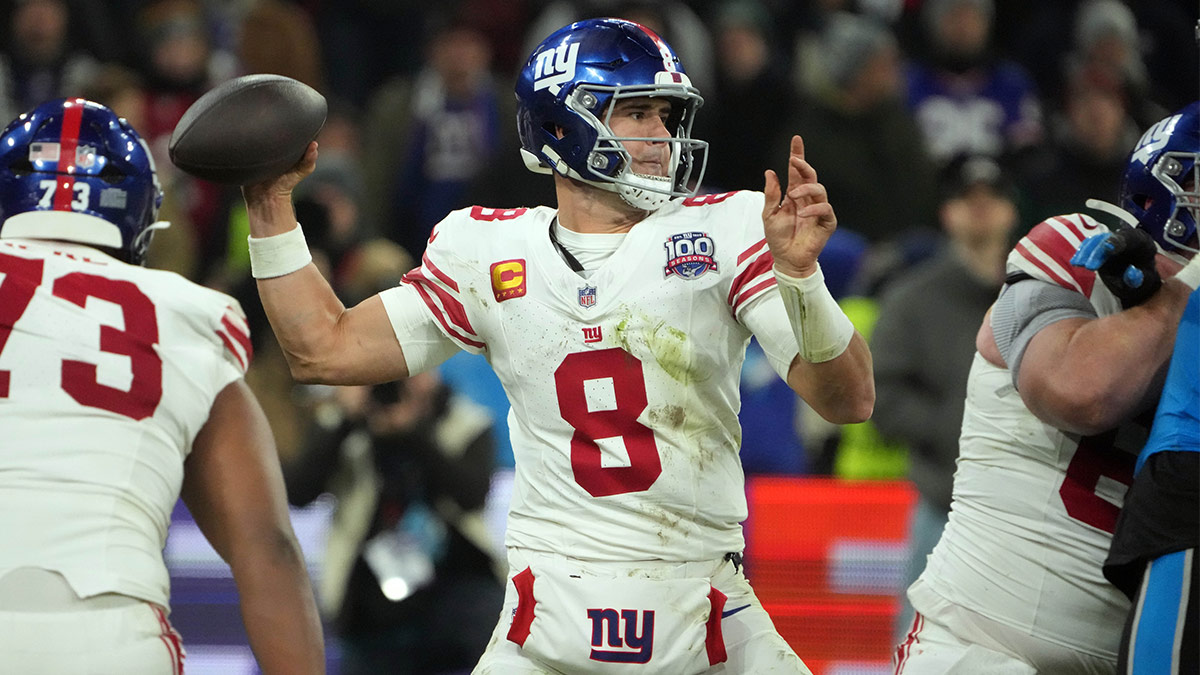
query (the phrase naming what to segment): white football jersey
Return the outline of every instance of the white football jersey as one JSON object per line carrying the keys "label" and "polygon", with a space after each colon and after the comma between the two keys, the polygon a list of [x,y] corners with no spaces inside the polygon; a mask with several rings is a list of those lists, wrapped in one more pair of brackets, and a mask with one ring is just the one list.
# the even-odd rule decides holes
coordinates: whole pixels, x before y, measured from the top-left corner
{"label": "white football jersey", "polygon": [[171,513],[180,493],[184,463],[197,433],[207,420],[215,397],[226,385],[242,376],[250,356],[249,331],[240,308],[232,298],[192,283],[173,273],[127,265],[89,247],[29,240],[0,239],[0,543],[0,575],[18,567],[37,567],[60,572],[80,597],[117,592],[168,607],[169,581],[162,555]]}
{"label": "white football jersey", "polygon": [[[1115,659],[1129,601],[1102,577],[1101,570],[1132,473],[1134,457],[1146,438],[1146,427],[1132,422],[1099,436],[1079,437],[1043,423],[1028,410],[1013,386],[1012,372],[989,363],[977,353],[970,373],[949,522],[922,575],[923,585],[909,595],[917,611],[930,614],[937,602],[927,592],[1048,641],[1097,656]],[[1068,262],[1084,238],[1107,230],[1088,216],[1077,214],[1045,220],[1030,231],[1008,256],[1008,273],[1021,272],[1086,295],[1100,317],[1118,313],[1121,304],[1092,272]]]}
{"label": "white football jersey", "polygon": [[506,545],[601,561],[713,559],[744,547],[740,523],[747,515],[739,447],[739,374],[751,333],[757,335],[781,375],[798,350],[775,284],[771,257],[763,237],[761,192],[736,192],[672,202],[633,227],[614,254],[586,279],[570,269],[548,235],[557,212],[550,208],[495,210],[476,207],[454,212],[436,227],[421,267],[382,295],[402,346],[414,331],[402,317],[421,316],[461,349],[486,355],[508,394],[516,476],[506,535]]}

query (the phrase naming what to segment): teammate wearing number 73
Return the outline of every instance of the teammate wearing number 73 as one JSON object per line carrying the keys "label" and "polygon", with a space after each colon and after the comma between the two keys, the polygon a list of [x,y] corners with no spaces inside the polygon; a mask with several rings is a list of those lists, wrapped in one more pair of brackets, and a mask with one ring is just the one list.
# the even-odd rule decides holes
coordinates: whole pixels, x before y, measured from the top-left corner
{"label": "teammate wearing number 73", "polygon": [[768,171],[764,191],[696,196],[705,144],[689,135],[701,99],[669,46],[638,23],[598,18],[570,25],[548,37],[531,55],[516,84],[522,153],[530,170],[554,176],[558,208],[465,208],[446,217],[434,230],[422,264],[399,285],[347,311],[310,263],[290,202],[291,189],[315,167],[315,146],[290,174],[243,190],[250,218],[252,266],[265,307],[297,379],[333,383],[380,382],[429,369],[458,350],[485,354],[507,392],[517,477],[506,532],[510,580],[504,611],[476,673],[627,672],[633,663],[658,673],[800,673],[809,672],[779,635],[743,575],[741,522],[747,515],[739,447],[738,376],[749,339],[756,335],[779,375],[820,414],[839,423],[866,420],[875,401],[869,350],[829,295],[816,261],[837,221],[798,136],[792,141],[786,187]]}
{"label": "teammate wearing number 73", "polygon": [[949,522],[921,577],[907,591],[918,616],[896,655],[896,675],[1053,673],[1057,675],[1114,673],[1129,601],[1101,575],[1137,455],[1144,443],[1188,294],[1200,284],[1196,223],[1200,210],[1200,104],[1193,103],[1147,130],[1130,154],[1119,192],[1119,206],[1089,200],[1087,204],[1125,222],[1125,228],[1113,231],[1089,216],[1078,213],[1051,218],[1033,227],[1009,255],[1007,281],[977,335],[977,351],[969,377]]}
{"label": "teammate wearing number 73", "polygon": [[106,107],[79,98],[48,101],[10,123],[0,137],[0,671],[20,674],[109,673],[180,675],[186,651],[168,619],[170,588],[163,552],[172,511],[181,495],[208,541],[231,566],[250,643],[264,674],[294,675],[324,672],[323,636],[306,568],[291,526],[277,453],[264,414],[242,378],[250,357],[248,329],[237,301],[166,271],[142,267],[162,197],[151,153],[136,131]]}

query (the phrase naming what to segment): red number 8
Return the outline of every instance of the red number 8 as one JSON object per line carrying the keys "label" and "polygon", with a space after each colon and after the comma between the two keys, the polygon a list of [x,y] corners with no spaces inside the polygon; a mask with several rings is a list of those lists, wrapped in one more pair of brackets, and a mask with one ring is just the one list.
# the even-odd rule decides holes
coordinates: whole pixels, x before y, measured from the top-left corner
{"label": "red number 8", "polygon": [[[594,497],[642,491],[651,487],[662,471],[661,462],[653,431],[636,420],[647,406],[647,396],[641,362],[620,347],[601,350],[573,353],[566,356],[554,373],[561,416],[575,429],[571,442],[571,464],[576,482]],[[616,404],[613,410],[590,411],[585,393],[585,380],[611,379]],[[629,467],[604,467],[601,463],[601,451],[596,439],[622,437],[629,459]]]}

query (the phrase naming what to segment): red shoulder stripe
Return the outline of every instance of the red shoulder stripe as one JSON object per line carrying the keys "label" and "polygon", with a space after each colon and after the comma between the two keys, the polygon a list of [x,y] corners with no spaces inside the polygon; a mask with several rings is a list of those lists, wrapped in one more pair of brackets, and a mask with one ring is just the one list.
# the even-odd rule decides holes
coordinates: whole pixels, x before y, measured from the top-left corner
{"label": "red shoulder stripe", "polygon": [[456,292],[460,290],[457,284],[450,276],[446,274],[431,261],[427,253],[423,255],[422,262],[423,267],[427,267],[433,274],[447,286]]}
{"label": "red shoulder stripe", "polygon": [[[1078,242],[1071,241],[1048,220],[1034,227],[1023,240],[1028,248],[1031,244],[1040,250],[1061,266],[1068,265],[1078,246]],[[1070,232],[1077,234],[1075,229]]]}
{"label": "red shoulder stripe", "polygon": [[[452,297],[422,276],[412,277],[413,271],[403,277],[402,282],[412,284],[416,289],[434,316],[450,336],[463,344],[483,349],[484,343],[466,336],[457,331],[447,320],[446,313],[431,296],[431,291],[444,303],[447,299],[452,303],[458,303]],[[458,311],[462,313],[462,306],[458,305]],[[474,334],[473,329],[469,329],[470,334]],[[465,321],[465,313],[461,316]],[[452,305],[447,305],[448,309]]]}
{"label": "red shoulder stripe", "polygon": [[231,337],[235,339],[242,347],[248,363],[252,359],[253,349],[248,330],[245,328],[234,323],[228,315],[222,318],[222,325]]}
{"label": "red shoulder stripe", "polygon": [[428,277],[423,274],[423,267],[411,270],[403,276],[402,281],[412,283],[419,288],[423,287],[436,296],[444,308],[445,312],[456,326],[472,334],[476,333],[468,318],[465,309],[459,300],[453,295],[434,283]]}
{"label": "red shoulder stripe", "polygon": [[747,259],[751,257],[767,245],[764,238],[747,249],[738,256],[737,263],[739,265]]}
{"label": "red shoulder stripe", "polygon": [[223,331],[217,329],[216,333],[227,349],[237,360],[242,371],[248,370],[248,363],[246,359],[238,349],[231,338]]}
{"label": "red shoulder stripe", "polygon": [[735,300],[739,295],[744,287],[757,277],[770,270],[773,263],[773,257],[769,251],[766,251],[753,261],[734,278],[732,285],[727,298],[727,303],[733,306]]}
{"label": "red shoulder stripe", "polygon": [[738,296],[736,300],[732,303],[732,309],[735,314],[746,299],[752,297],[760,291],[777,284],[778,283],[773,275],[768,278],[748,288]]}

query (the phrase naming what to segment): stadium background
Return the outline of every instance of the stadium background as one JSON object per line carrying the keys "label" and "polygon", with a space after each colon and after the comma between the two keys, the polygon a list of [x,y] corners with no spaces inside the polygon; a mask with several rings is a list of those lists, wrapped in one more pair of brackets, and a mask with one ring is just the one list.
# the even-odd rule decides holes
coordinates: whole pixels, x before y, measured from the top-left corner
{"label": "stadium background", "polygon": [[[793,126],[806,110],[866,65],[879,43],[860,31],[827,43],[825,32],[838,10],[869,19],[895,37],[902,62],[918,62],[932,56],[923,34],[922,11],[952,0],[701,0],[660,2],[515,0],[449,0],[432,6],[416,0],[0,0],[0,118],[10,119],[29,106],[22,94],[87,95],[129,117],[157,151],[167,198],[164,215],[177,224],[156,239],[151,263],[240,296],[255,321],[257,369],[249,379],[267,408],[284,457],[300,443],[303,426],[289,411],[298,393],[283,374],[246,273],[244,226],[237,191],[192,182],[171,168],[165,157],[166,138],[187,105],[213,84],[243,72],[278,72],[312,84],[331,99],[331,120],[321,138],[325,175],[307,182],[339,189],[358,206],[365,230],[409,244],[421,236],[384,231],[383,223],[436,219],[454,204],[451,198],[405,216],[383,206],[413,161],[388,133],[408,122],[395,94],[424,74],[446,27],[466,24],[484,35],[492,52],[489,64],[502,107],[510,104],[512,75],[533,44],[555,27],[587,15],[621,15],[657,22],[708,99],[699,135],[714,144],[708,189],[761,186],[761,169],[783,161],[777,132],[801,131],[817,152],[826,128]],[[858,467],[838,467],[831,456],[846,435],[872,442],[870,430],[820,430],[798,411],[792,396],[752,348],[743,377],[744,458],[748,475],[747,568],[780,630],[817,674],[880,675],[889,671],[892,628],[905,560],[906,526],[916,495],[904,476],[904,450],[878,444]],[[1062,73],[1090,40],[1110,29],[1127,48],[1117,67],[1128,81],[1088,80],[1081,91],[1120,103],[1126,127],[1138,129],[1197,97],[1194,0],[963,0],[992,12],[989,58],[1010,60],[1027,70],[1038,89],[1045,133],[1035,149],[1063,164],[1009,162],[1021,193],[1022,225],[1026,228],[1076,194],[1112,198],[1121,159],[1093,167],[1074,155],[1065,112],[1081,90]],[[869,300],[887,277],[882,260],[906,268],[926,242],[905,248],[850,218],[854,208],[873,201],[890,217],[879,220],[897,236],[906,215],[915,235],[938,236],[932,212],[917,213],[918,196],[901,186],[914,164],[883,154],[896,148],[869,147],[865,156],[843,153],[845,140],[817,170],[843,158],[852,170],[851,181],[829,189],[843,223],[822,260],[832,291],[846,303]],[[227,569],[179,507],[165,552],[172,576],[172,619],[186,640],[189,674],[255,672]],[[529,203],[546,199],[530,190],[549,183],[521,170],[512,146],[513,125],[505,121],[491,139],[490,154],[467,147],[488,169],[453,198],[503,206],[475,195],[501,195]],[[292,515],[314,579],[319,578],[331,504],[323,500]],[[499,411],[504,402],[478,361],[456,357],[441,372],[457,389]],[[500,541],[512,459],[501,414],[495,422],[501,469],[493,480],[491,528]],[[21,69],[55,36],[60,42],[50,81],[24,78]],[[334,152],[357,144],[363,152],[365,180],[356,181]],[[739,89],[735,69],[760,45],[759,72]],[[337,673],[337,642],[329,642],[330,673]],[[396,172],[371,177],[378,165]]]}

